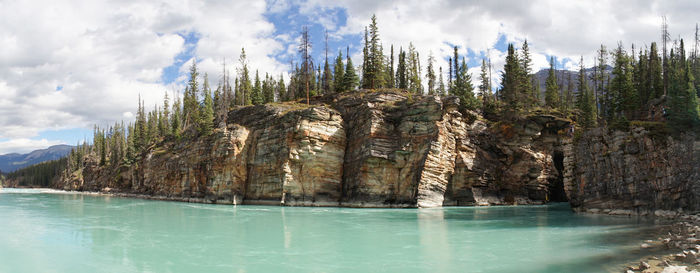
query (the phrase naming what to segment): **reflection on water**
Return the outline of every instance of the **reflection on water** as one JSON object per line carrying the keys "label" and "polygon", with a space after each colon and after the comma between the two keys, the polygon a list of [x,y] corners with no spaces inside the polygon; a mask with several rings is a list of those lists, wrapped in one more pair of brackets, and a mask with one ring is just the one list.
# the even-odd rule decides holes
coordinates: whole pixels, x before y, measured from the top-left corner
{"label": "reflection on water", "polygon": [[478,207],[423,209],[380,209],[312,208],[208,205],[70,194],[48,194],[37,191],[1,189],[0,201],[0,272],[325,272],[599,272],[618,268],[618,264],[649,254],[639,250],[639,243],[652,237],[656,227],[648,219],[572,214],[566,204],[523,207]]}

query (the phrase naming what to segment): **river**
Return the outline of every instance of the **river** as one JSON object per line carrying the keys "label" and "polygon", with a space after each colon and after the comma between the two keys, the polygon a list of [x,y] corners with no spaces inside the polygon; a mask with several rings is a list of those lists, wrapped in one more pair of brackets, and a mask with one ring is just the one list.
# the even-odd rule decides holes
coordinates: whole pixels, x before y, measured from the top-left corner
{"label": "river", "polygon": [[641,251],[639,246],[645,239],[653,239],[658,226],[648,219],[572,213],[566,203],[537,206],[459,207],[427,209],[373,209],[211,205],[61,193],[47,193],[41,190],[0,189],[0,272],[608,272],[620,272],[621,264],[649,254]]}

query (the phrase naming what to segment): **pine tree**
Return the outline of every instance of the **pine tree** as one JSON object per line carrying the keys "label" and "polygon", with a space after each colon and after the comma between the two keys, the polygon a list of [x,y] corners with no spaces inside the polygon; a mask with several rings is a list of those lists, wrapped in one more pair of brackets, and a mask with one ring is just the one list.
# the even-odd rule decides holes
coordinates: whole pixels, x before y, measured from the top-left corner
{"label": "pine tree", "polygon": [[277,98],[278,96],[279,101],[283,101],[284,96],[286,89],[286,88],[283,76],[284,75],[280,74],[278,82],[276,88],[277,86],[277,94],[278,92]]}
{"label": "pine tree", "polygon": [[[558,108],[560,104],[559,91],[558,81],[555,73],[554,64],[554,58],[550,56],[550,68],[548,72],[548,76],[545,82],[545,106],[551,108]],[[563,108],[566,109],[566,107]]]}
{"label": "pine tree", "polygon": [[387,88],[395,88],[396,84],[395,75],[394,62],[394,48],[392,43],[390,50],[390,56],[388,69],[387,80]]}
{"label": "pine tree", "polygon": [[526,39],[521,49],[521,53],[520,62],[521,66],[520,70],[521,74],[520,84],[521,84],[519,97],[522,102],[528,107],[530,107],[537,104],[535,90],[533,85],[532,64],[532,59],[529,52],[529,46]]}
{"label": "pine tree", "polygon": [[460,99],[460,105],[462,109],[475,110],[479,106],[479,102],[475,98],[473,90],[474,90],[471,80],[471,76],[468,72],[468,67],[464,58],[462,58],[461,64],[457,70],[455,83],[453,89],[454,95]]}
{"label": "pine tree", "polygon": [[541,106],[542,102],[541,94],[542,94],[540,85],[541,83],[539,79],[533,76],[532,79],[533,88],[534,102],[535,103],[534,106]]}
{"label": "pine tree", "polygon": [[403,48],[400,48],[399,55],[399,59],[397,67],[396,74],[397,87],[401,89],[407,89],[408,87],[407,71],[406,58],[406,52],[401,49]]}
{"label": "pine tree", "polygon": [[197,68],[195,59],[194,59],[190,68],[190,79],[186,89],[183,103],[184,103],[183,113],[185,122],[185,128],[192,126],[196,126],[196,123],[199,119],[199,102],[197,94],[199,91],[199,87],[198,78],[199,74]]}
{"label": "pine tree", "polygon": [[131,122],[127,126],[128,135],[126,137],[126,146],[125,151],[124,162],[126,165],[130,165],[131,163],[135,161],[136,150],[134,141],[135,137],[134,138],[135,132],[134,126]]}
{"label": "pine tree", "polygon": [[574,94],[573,94],[575,89],[574,80],[572,79],[572,75],[571,71],[566,71],[567,77],[567,85],[563,93],[562,100],[562,108],[569,110],[574,108]]}
{"label": "pine tree", "polygon": [[269,103],[274,102],[275,96],[275,82],[273,78],[267,73],[266,72],[265,80],[263,84],[263,93],[264,103]]}
{"label": "pine tree", "polygon": [[333,84],[335,92],[340,92],[345,91],[345,86],[343,85],[344,77],[344,66],[342,56],[342,51],[339,51],[335,61],[333,79],[334,77],[334,84]]}
{"label": "pine tree", "polygon": [[700,123],[700,116],[698,116],[698,103],[697,92],[695,88],[695,80],[690,63],[686,61],[683,39],[676,50],[676,54],[672,48],[669,58],[668,77],[669,82],[667,106],[669,126],[676,132],[685,132],[695,130]]}
{"label": "pine tree", "polygon": [[609,123],[616,119],[622,118],[627,119],[627,116],[634,106],[630,106],[630,102],[635,101],[636,93],[635,95],[632,79],[631,67],[629,64],[628,58],[621,44],[619,44],[614,54],[615,61],[610,82],[610,86],[604,100],[608,103],[608,107],[611,114],[608,118]]}
{"label": "pine tree", "polygon": [[366,30],[365,35],[365,48],[363,52],[364,60],[362,79],[362,88],[373,89],[384,86],[384,72],[382,71],[384,67],[383,62],[384,58],[380,42],[376,15],[373,15],[369,27],[369,31]]}
{"label": "pine tree", "polygon": [[443,96],[446,94],[446,90],[445,84],[443,78],[443,71],[441,66],[439,69],[439,83],[437,89],[437,91],[438,95]]}
{"label": "pine tree", "polygon": [[363,51],[363,59],[361,69],[361,73],[360,88],[369,88],[369,78],[368,74],[371,69],[369,68],[370,64],[371,58],[369,51],[369,36],[367,26],[364,30]]}
{"label": "pine tree", "polygon": [[172,107],[171,126],[172,135],[176,137],[176,138],[180,136],[182,121],[181,101],[178,95],[176,97]]}
{"label": "pine tree", "polygon": [[428,94],[431,95],[435,94],[436,78],[435,72],[433,67],[433,63],[435,62],[432,52],[431,52],[428,58],[427,75],[426,75],[428,82]]}
{"label": "pine tree", "polygon": [[236,91],[234,90],[237,79],[234,79],[234,86],[231,85],[230,78],[229,70],[225,70],[225,77],[223,81],[223,102],[220,108],[221,113],[223,117],[224,124],[226,119],[226,115],[230,107],[236,106]]}
{"label": "pine tree", "polygon": [[609,84],[608,76],[607,69],[608,71],[607,58],[607,51],[606,46],[602,45],[598,51],[597,62],[598,66],[597,70],[598,72],[596,82],[598,85],[596,89],[598,100],[599,108],[598,112],[601,117],[607,120],[610,113],[609,109],[607,108],[609,105],[606,100],[607,95],[608,91],[607,88]]}
{"label": "pine tree", "polygon": [[323,69],[322,84],[322,93],[324,94],[328,94],[332,92],[333,88],[333,74],[332,74],[328,59],[328,33],[326,30],[325,35],[325,60]]}
{"label": "pine tree", "polygon": [[139,106],[137,112],[136,122],[135,127],[135,146],[137,153],[141,153],[146,150],[147,142],[147,123],[145,110],[139,94]]}
{"label": "pine tree", "polygon": [[585,70],[583,63],[583,57],[581,57],[580,63],[580,67],[578,77],[578,91],[576,105],[577,109],[579,112],[579,121],[582,127],[586,128],[590,128],[595,126],[595,116],[593,106],[593,102],[592,98],[587,81],[586,77]]}
{"label": "pine tree", "polygon": [[639,52],[638,59],[633,61],[633,82],[638,100],[638,109],[636,118],[644,118],[648,115],[648,111],[650,108],[651,92],[652,88],[650,78],[651,80],[649,61],[650,57],[648,56],[649,52],[645,48],[644,50],[640,49]]}
{"label": "pine tree", "polygon": [[[322,75],[320,65],[319,65],[315,71],[314,74],[315,77],[311,78],[314,79],[311,86],[314,86],[313,90],[312,88],[311,96],[315,96],[321,94]],[[263,95],[264,93],[264,87],[263,89]]]}
{"label": "pine tree", "polygon": [[238,69],[239,78],[238,81],[237,95],[239,98],[239,105],[248,105],[252,104],[251,95],[252,90],[252,86],[250,77],[249,72],[247,58],[244,48],[242,48],[241,53],[239,59],[240,66]]}
{"label": "pine tree", "polygon": [[[307,27],[305,25],[302,29],[301,38],[299,46],[298,51],[301,55],[301,75],[305,92],[307,105],[309,103],[311,94],[311,90],[310,90],[313,86],[313,82],[314,66],[310,52],[312,48],[311,38]],[[262,99],[260,99],[258,104],[262,102]],[[254,99],[253,104],[256,104]]]}
{"label": "pine tree", "polygon": [[264,102],[262,94],[262,89],[261,82],[260,80],[258,71],[256,69],[255,82],[255,83],[251,93],[251,100],[253,105],[259,105],[263,103]]}
{"label": "pine tree", "polygon": [[346,56],[347,56],[345,72],[344,71],[343,83],[342,85],[344,89],[342,90],[345,91],[354,90],[356,87],[358,83],[358,78],[351,60],[349,54],[349,47],[348,47]]}
{"label": "pine tree", "polygon": [[154,105],[154,110],[150,112],[149,111],[147,122],[147,132],[146,136],[147,136],[146,142],[148,146],[156,142],[158,138],[158,133],[157,135],[158,129],[158,109],[157,105]]}
{"label": "pine tree", "polygon": [[447,91],[450,95],[451,93],[451,91],[450,90],[453,83],[452,84],[453,74],[453,64],[451,56],[449,59],[448,57],[448,76],[447,87]]}
{"label": "pine tree", "polygon": [[413,93],[422,94],[421,73],[419,58],[418,54],[414,47],[412,43],[410,43],[409,46],[407,65],[408,65],[407,75],[408,85],[408,90]]}
{"label": "pine tree", "polygon": [[214,120],[215,126],[220,128],[226,126],[227,118],[227,114],[229,107],[235,106],[235,97],[234,92],[231,86],[229,72],[227,69],[225,59],[222,65],[222,72],[221,77],[216,90],[214,98]]}
{"label": "pine tree", "polygon": [[662,61],[658,53],[657,43],[652,42],[650,47],[649,56],[648,73],[647,78],[649,82],[648,84],[649,92],[648,90],[649,100],[654,100],[660,98],[663,94],[663,86],[662,65]]}
{"label": "pine tree", "polygon": [[213,101],[214,117],[214,121],[215,127],[219,127],[223,124],[221,124],[223,116],[223,111],[222,106],[227,104],[223,101],[225,100],[224,96],[225,96],[223,91],[224,87],[222,85],[221,80],[217,85],[217,87],[214,92]]}
{"label": "pine tree", "polygon": [[100,162],[99,163],[100,166],[104,166],[106,163],[106,144],[107,140],[106,139],[104,130],[102,130],[98,127],[96,127],[95,130],[95,135],[94,142],[97,147],[99,147]]}
{"label": "pine tree", "polygon": [[459,57],[458,50],[457,46],[453,46],[453,58],[451,59],[453,63],[449,64],[453,67],[451,71],[453,72],[453,76],[455,76],[451,79],[451,83],[448,89],[448,93],[451,95],[457,95],[455,94],[459,92],[455,90],[455,89],[457,85],[458,85],[460,81],[459,76],[460,78],[459,65]]}
{"label": "pine tree", "polygon": [[700,27],[696,22],[696,26],[694,40],[694,47],[693,52],[691,55],[692,60],[691,61],[691,74],[695,80],[695,84],[694,88],[696,89],[696,96],[697,96],[696,100],[700,99],[700,41]]}
{"label": "pine tree", "polygon": [[485,59],[482,59],[482,62],[480,70],[480,83],[478,87],[479,89],[479,96],[481,96],[482,102],[482,103],[486,103],[486,102],[491,99],[489,98],[491,93],[490,86],[490,80],[488,76],[488,67],[487,67]]}
{"label": "pine tree", "polygon": [[209,135],[212,133],[214,125],[214,113],[213,102],[207,74],[205,73],[204,81],[202,91],[204,99],[201,109],[200,115],[199,130],[200,134],[205,135]]}
{"label": "pine tree", "polygon": [[521,105],[518,100],[519,96],[521,93],[522,84],[520,83],[522,79],[522,74],[520,62],[514,48],[513,44],[509,44],[502,80],[500,95],[502,100],[509,106],[507,111],[517,111]]}
{"label": "pine tree", "polygon": [[164,93],[163,110],[159,119],[159,127],[160,135],[163,136],[168,136],[170,133],[170,105],[169,98],[167,92]]}
{"label": "pine tree", "polygon": [[291,66],[292,70],[290,74],[289,84],[287,85],[287,89],[285,97],[285,101],[289,101],[294,99],[298,97],[299,95],[300,86],[299,71],[298,66],[295,66],[292,61]]}

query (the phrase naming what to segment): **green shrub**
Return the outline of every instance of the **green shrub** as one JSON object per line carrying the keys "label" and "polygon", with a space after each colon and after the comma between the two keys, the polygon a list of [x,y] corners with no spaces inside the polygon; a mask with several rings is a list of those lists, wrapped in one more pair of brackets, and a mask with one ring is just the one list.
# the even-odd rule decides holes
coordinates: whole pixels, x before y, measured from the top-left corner
{"label": "green shrub", "polygon": [[609,128],[612,130],[617,130],[626,132],[629,131],[630,125],[629,121],[623,116],[624,117],[617,118],[613,120],[610,124]]}

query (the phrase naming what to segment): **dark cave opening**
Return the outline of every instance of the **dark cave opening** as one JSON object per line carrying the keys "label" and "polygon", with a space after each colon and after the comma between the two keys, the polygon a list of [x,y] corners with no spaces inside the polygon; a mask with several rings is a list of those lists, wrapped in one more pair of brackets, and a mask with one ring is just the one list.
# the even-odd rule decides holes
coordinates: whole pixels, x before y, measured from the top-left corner
{"label": "dark cave opening", "polygon": [[556,178],[550,181],[549,196],[549,202],[567,202],[568,199],[564,190],[563,178],[564,176],[564,155],[562,151],[557,151],[553,153],[553,162],[557,172]]}

